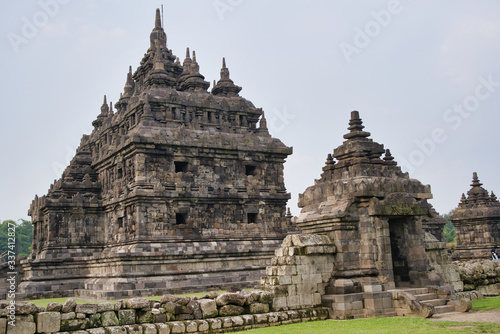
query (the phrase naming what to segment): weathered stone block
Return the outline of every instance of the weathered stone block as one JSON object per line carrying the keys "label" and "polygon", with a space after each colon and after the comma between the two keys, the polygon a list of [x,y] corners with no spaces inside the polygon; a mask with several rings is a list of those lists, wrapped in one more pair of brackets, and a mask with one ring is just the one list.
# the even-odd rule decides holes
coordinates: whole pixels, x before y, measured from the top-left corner
{"label": "weathered stone block", "polygon": [[169,324],[171,328],[171,332],[172,334],[179,333],[185,333],[186,331],[186,327],[184,323],[182,322],[171,322]]}
{"label": "weathered stone block", "polygon": [[72,312],[68,312],[70,313],[61,313],[61,320],[71,320],[76,319],[76,313]]}
{"label": "weathered stone block", "polygon": [[142,324],[143,334],[157,334],[157,329],[155,325],[151,324]]}
{"label": "weathered stone block", "polygon": [[84,330],[89,327],[89,319],[76,319],[72,320],[62,320],[61,323],[61,331],[71,331]]}
{"label": "weathered stone block", "polygon": [[102,325],[103,327],[114,326],[118,326],[120,323],[114,311],[106,311],[108,312],[103,312],[101,315],[101,319]]}
{"label": "weathered stone block", "polygon": [[172,314],[177,315],[182,313],[182,309],[183,311],[182,305],[176,303],[170,302],[168,302],[164,304],[164,308],[166,312]]}
{"label": "weathered stone block", "polygon": [[148,323],[152,323],[153,321],[153,315],[151,310],[146,311],[140,310],[136,310],[136,319],[137,323],[142,324]]}
{"label": "weathered stone block", "polygon": [[225,328],[231,328],[233,325],[233,323],[230,317],[225,317],[227,318],[222,318],[222,327]]}
{"label": "weathered stone block", "polygon": [[249,305],[249,313],[254,314],[265,313],[269,312],[269,304],[261,303],[256,303]]}
{"label": "weathered stone block", "polygon": [[58,312],[41,312],[43,313],[38,313],[37,318],[37,331],[41,333],[49,333],[56,332],[60,331],[61,326],[61,314]]}
{"label": "weathered stone block", "polygon": [[126,326],[122,326],[127,329],[127,334],[143,334],[143,329],[141,325],[128,325]]}
{"label": "weathered stone block", "polygon": [[122,309],[118,310],[118,318],[121,325],[132,325],[136,323],[136,310],[134,309]]}
{"label": "weathered stone block", "polygon": [[200,309],[202,313],[202,317],[205,319],[215,317],[218,315],[217,305],[215,301],[210,299],[199,299],[198,302]]}
{"label": "weathered stone block", "polygon": [[168,324],[164,324],[158,323],[159,324],[155,324],[158,332],[158,334],[170,334],[170,326]]}
{"label": "weathered stone block", "polygon": [[38,312],[38,307],[34,304],[32,303],[16,302],[15,307],[15,313],[18,315],[23,315],[34,314]]}
{"label": "weathered stone block", "polygon": [[192,333],[197,332],[198,328],[198,323],[195,321],[188,321],[185,323],[186,327],[186,332],[188,333]]}
{"label": "weathered stone block", "polygon": [[217,305],[222,306],[230,304],[234,305],[243,306],[244,306],[246,301],[246,297],[244,295],[237,293],[221,293],[215,300],[217,304]]}
{"label": "weathered stone block", "polygon": [[76,304],[75,311],[77,313],[90,314],[94,314],[97,312],[97,308],[98,308],[97,304],[78,304],[77,306]]}
{"label": "weathered stone block", "polygon": [[219,310],[219,316],[223,317],[226,316],[231,316],[240,315],[244,312],[244,308],[241,306],[234,305],[230,304],[222,306]]}
{"label": "weathered stone block", "polygon": [[36,331],[36,325],[34,321],[33,320],[33,316],[31,315],[27,316],[23,316],[19,315],[18,317],[17,315],[15,322],[15,326],[13,326],[8,323],[7,324],[7,334],[34,334]]}
{"label": "weathered stone block", "polygon": [[211,331],[217,330],[222,328],[222,321],[219,319],[209,319],[205,320],[209,323],[210,329]]}
{"label": "weathered stone block", "polygon": [[93,328],[91,329],[87,329],[88,334],[106,334],[106,330],[103,328]]}
{"label": "weathered stone block", "polygon": [[255,324],[264,324],[268,323],[268,316],[265,314],[255,314],[254,316]]}
{"label": "weathered stone block", "polygon": [[105,303],[97,304],[97,312],[100,313],[110,311],[114,311],[115,309],[115,305],[111,303],[107,302]]}
{"label": "weathered stone block", "polygon": [[150,302],[145,298],[132,298],[127,301],[127,308],[132,309],[138,309],[149,308],[150,306]]}
{"label": "weathered stone block", "polygon": [[115,326],[111,327],[107,327],[105,328],[106,332],[106,334],[127,334],[127,329],[126,331],[125,327],[118,326]]}
{"label": "weathered stone block", "polygon": [[73,298],[68,298],[65,302],[62,307],[61,312],[64,313],[74,312],[77,304]]}
{"label": "weathered stone block", "polygon": [[60,312],[62,309],[62,304],[53,302],[51,302],[47,304],[46,312]]}

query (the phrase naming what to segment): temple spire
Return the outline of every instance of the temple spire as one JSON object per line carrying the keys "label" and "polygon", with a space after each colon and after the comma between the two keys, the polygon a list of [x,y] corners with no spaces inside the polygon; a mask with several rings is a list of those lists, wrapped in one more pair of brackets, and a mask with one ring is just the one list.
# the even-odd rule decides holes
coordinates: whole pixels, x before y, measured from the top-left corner
{"label": "temple spire", "polygon": [[160,10],[158,7],[156,10],[155,27],[156,28],[162,28],[161,15]]}
{"label": "temple spire", "polygon": [[477,172],[473,172],[473,177],[471,185],[473,187],[478,187],[482,186],[482,183],[480,183],[477,175]]}
{"label": "temple spire", "polygon": [[167,38],[163,28],[162,26],[160,10],[157,7],[156,11],[155,22],[155,26],[150,36],[150,47],[149,51],[153,51],[155,50],[156,42],[157,40],[159,42],[161,47],[166,47]]}
{"label": "temple spire", "polygon": [[227,69],[225,58],[222,58],[222,67],[220,73],[221,79],[217,83],[212,90],[212,93],[215,95],[221,94],[227,96],[238,96],[238,94],[242,88],[234,84],[234,82],[230,78],[230,73],[228,67]]}
{"label": "temple spire", "polygon": [[371,136],[370,132],[363,131],[364,128],[363,123],[358,111],[352,111],[351,114],[351,118],[349,122],[349,128],[348,126],[349,133],[343,136],[345,139],[364,138]]}
{"label": "temple spire", "polygon": [[101,107],[101,113],[102,115],[106,115],[109,111],[109,107],[107,102],[107,98],[105,94],[104,96],[103,103]]}

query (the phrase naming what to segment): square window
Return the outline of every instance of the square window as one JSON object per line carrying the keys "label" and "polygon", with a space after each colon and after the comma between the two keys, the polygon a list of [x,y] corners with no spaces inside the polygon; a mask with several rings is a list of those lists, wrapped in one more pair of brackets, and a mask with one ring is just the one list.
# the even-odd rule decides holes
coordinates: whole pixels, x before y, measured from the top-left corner
{"label": "square window", "polygon": [[182,224],[186,224],[186,214],[180,213],[176,213],[176,224],[178,225]]}
{"label": "square window", "polygon": [[176,173],[183,172],[187,172],[188,163],[183,161],[175,161],[174,163],[175,167],[175,171]]}
{"label": "square window", "polygon": [[248,223],[256,223],[257,221],[258,214],[256,213],[248,213],[247,216]]}
{"label": "square window", "polygon": [[252,165],[246,165],[245,168],[245,173],[247,176],[251,175],[255,176],[257,172],[257,170],[256,166]]}

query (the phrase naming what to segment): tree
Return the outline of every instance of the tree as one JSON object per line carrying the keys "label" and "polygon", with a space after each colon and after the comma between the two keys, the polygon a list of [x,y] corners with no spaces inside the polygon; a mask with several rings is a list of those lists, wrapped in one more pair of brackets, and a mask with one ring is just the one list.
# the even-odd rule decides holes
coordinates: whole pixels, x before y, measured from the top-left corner
{"label": "tree", "polygon": [[[17,257],[25,257],[29,255],[31,251],[32,239],[32,226],[31,222],[24,220],[20,220],[20,222],[16,222],[12,220],[4,220],[0,225],[0,255],[9,250],[14,251]],[[15,228],[15,244],[9,243],[9,227],[11,227],[10,231],[11,233],[13,225]],[[2,257],[2,261],[4,261],[6,257]]]}
{"label": "tree", "polygon": [[456,232],[455,228],[450,219],[451,211],[448,213],[441,216],[447,220],[447,222],[443,229],[443,241],[447,243],[455,243],[456,241]]}

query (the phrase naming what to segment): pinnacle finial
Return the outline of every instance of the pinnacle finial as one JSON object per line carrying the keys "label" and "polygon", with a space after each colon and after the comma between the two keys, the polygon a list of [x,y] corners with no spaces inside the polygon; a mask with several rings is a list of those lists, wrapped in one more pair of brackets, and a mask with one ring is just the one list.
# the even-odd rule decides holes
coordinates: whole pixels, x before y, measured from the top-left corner
{"label": "pinnacle finial", "polygon": [[186,52],[186,59],[190,59],[190,52],[189,47],[187,47]]}
{"label": "pinnacle finial", "polygon": [[193,62],[196,62],[196,53],[193,49],[193,54],[192,52],[193,56]]}
{"label": "pinnacle finial", "polygon": [[228,68],[226,66],[226,62],[225,57],[223,57],[222,64],[222,68]]}
{"label": "pinnacle finial", "polygon": [[156,28],[162,28],[161,17],[160,9],[158,7],[156,10],[155,27]]}
{"label": "pinnacle finial", "polygon": [[106,104],[107,104],[107,98],[105,94],[104,96],[103,105]]}
{"label": "pinnacle finial", "polygon": [[478,187],[482,186],[482,183],[480,183],[477,175],[477,172],[473,172],[473,177],[471,185],[473,187]]}
{"label": "pinnacle finial", "polygon": [[350,132],[343,136],[346,139],[361,138],[365,138],[371,136],[370,132],[364,131],[363,132],[364,126],[361,124],[363,123],[358,111],[352,111],[351,114],[351,118],[349,122],[349,125],[348,130],[350,130]]}
{"label": "pinnacle finial", "polygon": [[390,161],[394,160],[394,158],[391,153],[389,149],[386,149],[385,151],[385,155],[383,159],[385,161]]}

